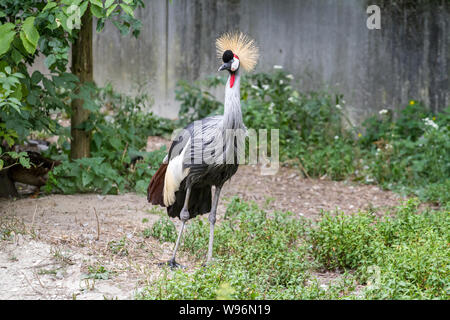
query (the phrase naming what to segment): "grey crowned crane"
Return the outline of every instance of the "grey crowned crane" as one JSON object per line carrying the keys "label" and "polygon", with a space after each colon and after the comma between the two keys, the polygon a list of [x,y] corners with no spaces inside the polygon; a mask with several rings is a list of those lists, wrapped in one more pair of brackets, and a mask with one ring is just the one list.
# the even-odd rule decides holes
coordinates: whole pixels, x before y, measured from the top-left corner
{"label": "grey crowned crane", "polygon": [[[175,136],[168,153],[160,167],[152,178],[148,187],[147,198],[150,203],[166,207],[169,217],[179,217],[182,223],[172,257],[168,262],[169,266],[174,267],[180,266],[175,259],[185,225],[188,220],[202,214],[209,213],[210,233],[207,259],[207,263],[211,261],[212,256],[216,213],[220,192],[223,184],[235,174],[242,159],[244,141],[247,130],[243,122],[240,99],[240,86],[241,70],[251,71],[255,66],[259,56],[258,49],[253,40],[242,33],[226,33],[216,40],[217,55],[224,61],[218,71],[227,70],[229,74],[225,90],[224,112],[222,116],[212,116],[191,123]],[[212,199],[211,186],[215,187],[214,198]]]}

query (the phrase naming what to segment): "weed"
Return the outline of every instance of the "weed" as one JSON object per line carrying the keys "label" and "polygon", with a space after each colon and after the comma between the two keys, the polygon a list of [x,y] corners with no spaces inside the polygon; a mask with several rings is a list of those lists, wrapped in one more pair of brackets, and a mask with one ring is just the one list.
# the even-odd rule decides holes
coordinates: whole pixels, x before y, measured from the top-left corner
{"label": "weed", "polygon": [[25,234],[28,232],[24,222],[23,220],[13,216],[0,216],[0,240],[12,240],[16,234]]}
{"label": "weed", "polygon": [[[303,221],[293,218],[291,213],[276,212],[272,218],[253,204],[242,202],[235,197],[229,207],[227,220],[217,226],[215,236],[214,253],[216,263],[196,271],[192,274],[181,271],[172,272],[170,279],[163,277],[154,283],[152,287],[140,293],[140,298],[181,299],[212,299],[225,296],[231,299],[259,299],[286,298],[293,294],[296,288],[303,285],[308,278],[308,271],[309,263],[306,258],[306,247],[297,241],[298,237],[302,235],[305,230]],[[188,226],[182,249],[198,257],[205,257],[210,225],[199,219],[191,222]],[[239,212],[232,209],[239,208]]]}
{"label": "weed", "polygon": [[113,254],[121,256],[127,256],[128,254],[128,249],[125,247],[127,246],[126,241],[126,237],[123,237],[123,238],[117,241],[113,240],[109,242],[108,243],[108,248]]}
{"label": "weed", "polygon": [[96,266],[88,266],[88,274],[84,276],[83,275],[83,279],[91,279],[108,280],[113,273],[105,268],[104,266],[100,265]]}
{"label": "weed", "polygon": [[335,216],[325,215],[310,234],[312,255],[327,269],[356,269],[360,282],[369,284],[365,293],[367,297],[381,299],[413,299],[448,298],[448,286],[450,282],[448,262],[450,257],[447,250],[450,231],[450,216],[448,210],[418,212],[418,199],[411,199],[393,213],[393,217],[385,216],[381,218],[367,213],[360,213],[349,216],[340,215]]}
{"label": "weed", "polygon": [[150,237],[150,236],[155,238],[162,242],[175,242],[177,235],[176,229],[174,223],[166,216],[162,216],[159,220],[155,222],[151,228],[146,228],[143,232],[143,236],[146,238]]}
{"label": "weed", "polygon": [[55,260],[63,266],[69,265],[73,265],[74,263],[69,253],[69,252],[64,251],[60,248],[56,247],[52,247],[50,251],[50,252]]}
{"label": "weed", "polygon": [[[214,249],[215,263],[192,271],[163,269],[161,277],[153,281],[137,295],[137,299],[363,299],[449,299],[448,290],[450,283],[448,244],[450,231],[449,210],[419,212],[417,199],[410,200],[386,216],[379,217],[370,212],[361,212],[347,216],[340,213],[324,213],[322,218],[315,224],[296,218],[289,212],[274,212],[269,214],[255,205],[233,198],[228,206],[225,220],[216,226]],[[182,249],[203,260],[206,253],[209,226],[200,218],[189,223]],[[340,270],[340,276],[327,284],[321,284],[311,273],[321,269]]]}
{"label": "weed", "polygon": [[38,275],[56,275],[58,270],[59,269],[42,269],[38,271]]}

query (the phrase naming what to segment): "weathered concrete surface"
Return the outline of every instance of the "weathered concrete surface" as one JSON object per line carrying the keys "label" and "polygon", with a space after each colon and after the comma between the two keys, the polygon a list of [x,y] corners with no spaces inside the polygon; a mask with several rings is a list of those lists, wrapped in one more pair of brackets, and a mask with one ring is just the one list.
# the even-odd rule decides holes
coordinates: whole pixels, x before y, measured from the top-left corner
{"label": "weathered concrete surface", "polygon": [[121,37],[115,27],[109,24],[103,32],[94,36],[94,69],[95,79],[99,85],[110,80],[119,91],[131,93],[135,91],[138,84],[145,86],[155,99],[154,110],[162,116],[176,117],[179,104],[173,99],[176,82],[181,79],[196,80],[216,72],[218,64],[215,53],[214,40],[223,32],[235,29],[245,32],[256,39],[261,49],[261,58],[256,71],[271,71],[274,65],[281,65],[290,73],[294,75],[301,89],[319,89],[325,86],[343,93],[353,119],[359,119],[369,113],[385,108],[396,109],[404,105],[411,99],[422,100],[434,110],[443,109],[450,104],[449,78],[450,70],[450,2],[435,0],[429,6],[413,5],[396,5],[384,0],[373,0],[370,4],[390,3],[381,12],[381,30],[369,30],[366,26],[368,2],[359,0],[225,0],[221,1],[201,0],[174,0],[171,5],[168,0],[153,0],[147,2],[146,8],[138,10],[137,15],[143,22],[142,32],[138,40],[131,37]]}

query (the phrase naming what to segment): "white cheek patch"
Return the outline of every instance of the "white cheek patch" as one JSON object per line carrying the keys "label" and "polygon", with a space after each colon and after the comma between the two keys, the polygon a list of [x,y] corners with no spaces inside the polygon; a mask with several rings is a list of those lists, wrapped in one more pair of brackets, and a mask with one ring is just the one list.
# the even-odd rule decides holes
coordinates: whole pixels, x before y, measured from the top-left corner
{"label": "white cheek patch", "polygon": [[231,71],[233,71],[233,72],[237,70],[239,67],[239,59],[235,58],[234,59],[234,60],[231,66]]}

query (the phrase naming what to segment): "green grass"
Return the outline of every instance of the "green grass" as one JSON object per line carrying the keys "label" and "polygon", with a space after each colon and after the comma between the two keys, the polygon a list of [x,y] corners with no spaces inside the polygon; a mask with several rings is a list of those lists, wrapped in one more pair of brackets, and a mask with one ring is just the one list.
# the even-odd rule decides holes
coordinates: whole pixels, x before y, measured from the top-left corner
{"label": "green grass", "polygon": [[[214,250],[215,263],[204,267],[197,266],[193,271],[164,269],[160,277],[149,284],[137,295],[137,299],[361,299],[449,299],[450,272],[449,267],[450,217],[448,209],[419,211],[417,199],[410,200],[392,212],[380,217],[370,212],[360,212],[353,215],[345,215],[341,213],[325,213],[317,223],[296,217],[289,212],[279,212],[269,213],[252,204],[233,198],[227,209],[225,219],[216,226]],[[209,226],[206,220],[194,219],[188,226],[182,249],[201,262],[206,254],[209,232]],[[314,274],[323,270],[337,271],[339,277],[323,287]],[[357,285],[363,288],[356,291]]]}

